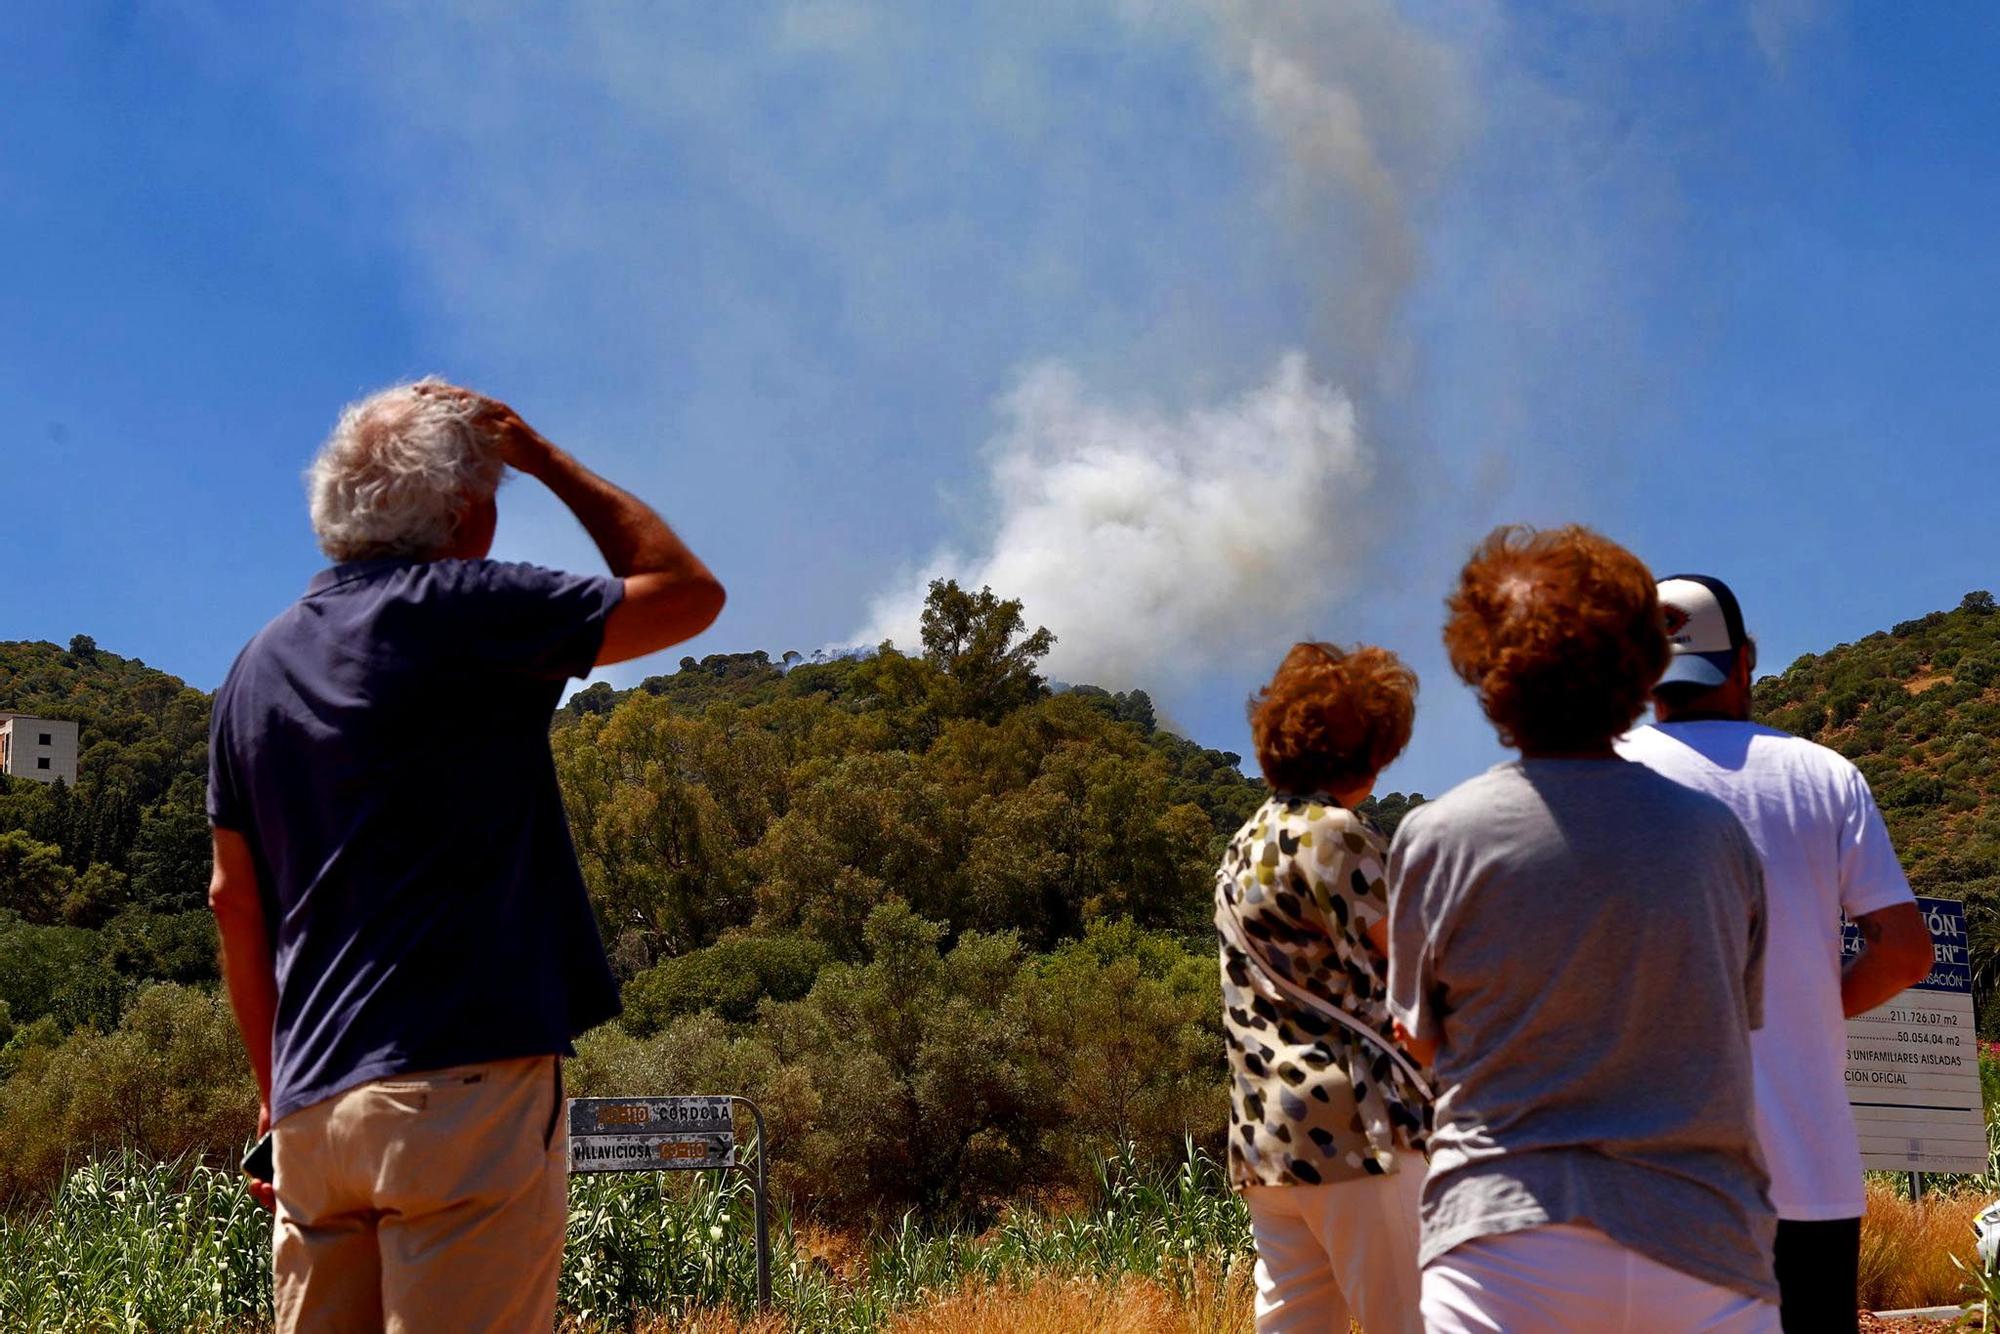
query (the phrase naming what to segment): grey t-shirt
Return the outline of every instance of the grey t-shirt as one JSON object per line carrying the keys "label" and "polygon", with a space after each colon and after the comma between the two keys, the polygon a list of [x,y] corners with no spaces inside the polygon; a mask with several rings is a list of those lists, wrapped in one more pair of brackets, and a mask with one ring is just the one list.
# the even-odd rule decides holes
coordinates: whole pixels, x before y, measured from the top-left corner
{"label": "grey t-shirt", "polygon": [[1728,807],[1632,762],[1612,760],[1525,760],[1500,765],[1411,813],[1400,826],[1390,855],[1390,1009],[1411,1033],[1438,1039],[1436,1128],[1423,1204],[1423,1264],[1477,1237],[1560,1223],[1591,1224],[1625,1247],[1710,1283],[1775,1302],[1771,1252],[1776,1222],[1755,1134],[1749,1031],[1761,1024],[1764,893],[1757,851]]}

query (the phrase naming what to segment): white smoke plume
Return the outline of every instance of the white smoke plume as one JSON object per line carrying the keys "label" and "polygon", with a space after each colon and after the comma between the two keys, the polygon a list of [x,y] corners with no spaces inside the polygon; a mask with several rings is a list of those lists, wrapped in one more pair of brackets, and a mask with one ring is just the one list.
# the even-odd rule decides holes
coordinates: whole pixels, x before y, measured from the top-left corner
{"label": "white smoke plume", "polygon": [[[1065,368],[1047,365],[1026,375],[1001,404],[1007,425],[987,451],[993,527],[984,551],[940,554],[916,577],[875,600],[864,639],[913,646],[925,587],[936,576],[1023,600],[1028,618],[1057,632],[1053,674],[1112,687],[1184,679],[1223,663],[1268,660],[1274,647],[1310,632],[1328,607],[1353,587],[1378,531],[1368,520],[1376,469],[1346,390],[1312,376],[1305,354],[1290,352],[1263,385],[1229,403],[1173,417],[1101,403]],[[1349,383],[1366,392],[1402,376],[1393,327],[1399,305],[1421,270],[1420,214],[1441,185],[1472,121],[1469,75],[1457,53],[1404,18],[1389,0],[1300,5],[1293,0],[1201,0],[1218,56],[1238,77],[1249,108],[1278,151],[1270,201],[1291,226],[1300,252],[1298,279],[1318,312],[1322,349]],[[1132,12],[1141,23],[1173,11]]]}
{"label": "white smoke plume", "polygon": [[1005,425],[988,447],[994,518],[990,550],[970,557],[945,552],[903,586],[877,599],[863,640],[915,647],[926,584],[939,576],[1022,599],[1030,624],[1047,624],[1059,637],[1048,665],[1055,676],[1117,687],[1185,678],[1195,670],[1268,652],[1271,633],[1291,633],[1309,609],[1344,591],[1369,530],[1364,506],[1374,467],[1357,430],[1353,405],[1341,392],[1312,376],[1303,353],[1285,354],[1266,382],[1228,403],[1175,415],[1095,400],[1070,370],[1049,364],[1027,372],[1000,405]]}

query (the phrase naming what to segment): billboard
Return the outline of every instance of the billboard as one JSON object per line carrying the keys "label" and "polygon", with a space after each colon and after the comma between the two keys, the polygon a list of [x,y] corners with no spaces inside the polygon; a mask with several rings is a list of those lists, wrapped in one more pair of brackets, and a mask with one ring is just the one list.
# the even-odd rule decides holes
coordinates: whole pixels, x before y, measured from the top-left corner
{"label": "billboard", "polygon": [[[1985,1172],[1988,1152],[1980,1082],[1964,905],[1956,900],[1921,897],[1916,900],[1932,935],[1934,962],[1930,975],[1880,1007],[1848,1020],[1846,1085],[1866,1169],[1920,1172]],[[1844,927],[1843,960],[1859,953],[1859,931],[1851,922]]]}

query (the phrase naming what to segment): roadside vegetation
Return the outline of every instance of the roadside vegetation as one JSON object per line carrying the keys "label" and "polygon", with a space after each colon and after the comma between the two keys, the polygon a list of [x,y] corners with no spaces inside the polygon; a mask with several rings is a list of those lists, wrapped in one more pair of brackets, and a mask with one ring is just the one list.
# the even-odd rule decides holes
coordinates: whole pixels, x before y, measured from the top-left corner
{"label": "roadside vegetation", "polygon": [[[1250,1328],[1252,1251],[1247,1217],[1213,1160],[1192,1147],[1177,1168],[1149,1168],[1131,1151],[1093,1162],[1091,1190],[1080,1200],[1008,1207],[988,1224],[925,1222],[912,1213],[870,1232],[824,1228],[780,1206],[773,1228],[774,1311],[756,1312],[750,1196],[737,1178],[609,1175],[574,1181],[560,1305],[565,1328],[576,1330],[935,1331],[939,1334],[1035,1330],[1246,1331]],[[0,1328],[258,1331],[270,1323],[269,1218],[247,1198],[236,1175],[188,1161],[162,1164],[121,1152],[81,1166],[45,1205],[0,1222]],[[1862,1301],[1874,1310],[1945,1305],[1969,1298],[1965,1265],[1974,1265],[1972,1218],[1994,1196],[2000,1173],[1947,1180],[1915,1202],[1887,1175],[1871,1180],[1861,1255]]]}
{"label": "roadside vegetation", "polygon": [[[1091,1197],[1069,1209],[1010,1208],[984,1229],[927,1224],[910,1215],[868,1238],[815,1231],[782,1209],[773,1231],[774,1325],[839,1334],[896,1328],[903,1318],[928,1311],[920,1328],[967,1328],[941,1319],[942,1310],[990,1311],[1001,1294],[1036,1293],[1033,1303],[1063,1312],[1094,1304],[1160,1313],[1211,1312],[1210,1329],[1238,1328],[1250,1260],[1249,1220],[1213,1162],[1196,1150],[1174,1170],[1145,1168],[1130,1152],[1094,1163]],[[122,1153],[74,1171],[46,1207],[0,1225],[0,1327],[42,1329],[254,1329],[269,1325],[269,1219],[248,1198],[235,1176],[196,1164],[156,1164]],[[728,1327],[756,1319],[750,1200],[746,1188],[715,1176],[659,1177],[634,1174],[575,1181],[560,1303],[564,1318],[575,1329]]]}
{"label": "roadside vegetation", "polygon": [[[583,1037],[569,1079],[575,1093],[739,1093],[760,1102],[773,1135],[772,1177],[784,1207],[784,1308],[799,1327],[912,1328],[1020,1328],[1084,1308],[1141,1329],[1238,1329],[1247,1310],[1239,1209],[1207,1185],[1200,1226],[1178,1173],[1211,1174],[1226,1119],[1209,885],[1223,842],[1262,797],[1235,754],[1201,748],[1162,725],[1148,695],[1047,682],[1039,669],[1052,637],[1024,624],[1018,604],[942,582],[933,589],[920,650],[827,660],[751,653],[692,658],[626,692],[593,685],[558,712],[552,744],[588,888],[625,994],[623,1018]],[[209,1328],[257,1318],[262,1216],[244,1213],[232,1166],[255,1122],[255,1098],[216,974],[203,795],[209,697],[79,635],[68,644],[0,643],[0,708],[79,719],[83,775],[75,788],[0,780],[0,1327]],[[1967,899],[1983,1032],[2000,1028],[2000,627],[1992,597],[1974,592],[1960,605],[1795,663],[1757,688],[1761,716],[1843,750],[1868,773],[1920,891]],[[580,1322],[748,1320],[736,1197],[629,1181],[581,1182],[565,1308]],[[1863,1294],[1876,1305],[1952,1300],[1960,1281],[1945,1255],[1970,1255],[1969,1216],[2000,1178],[1966,1178],[1919,1208],[1882,1183],[1873,1195]],[[1423,797],[1390,793],[1372,807],[1387,828]],[[1142,1182],[1180,1205],[1133,1204],[1114,1182]]]}

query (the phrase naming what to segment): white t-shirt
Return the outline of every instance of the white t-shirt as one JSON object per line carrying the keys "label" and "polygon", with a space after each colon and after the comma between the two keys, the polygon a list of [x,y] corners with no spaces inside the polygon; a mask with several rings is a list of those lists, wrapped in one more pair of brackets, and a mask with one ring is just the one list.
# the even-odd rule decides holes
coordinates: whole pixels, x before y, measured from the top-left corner
{"label": "white t-shirt", "polygon": [[1617,743],[1620,755],[1727,803],[1745,827],[1765,863],[1768,920],[1763,1029],[1751,1033],[1760,1144],[1770,1170],[1772,1202],[1780,1218],[1804,1221],[1853,1218],[1864,1213],[1862,1166],[1844,1081],[1846,1028],[1840,993],[1842,916],[1857,918],[1914,898],[1868,785],[1854,765],[1834,751],[1795,736],[1746,722],[1702,721],[1640,727]]}

